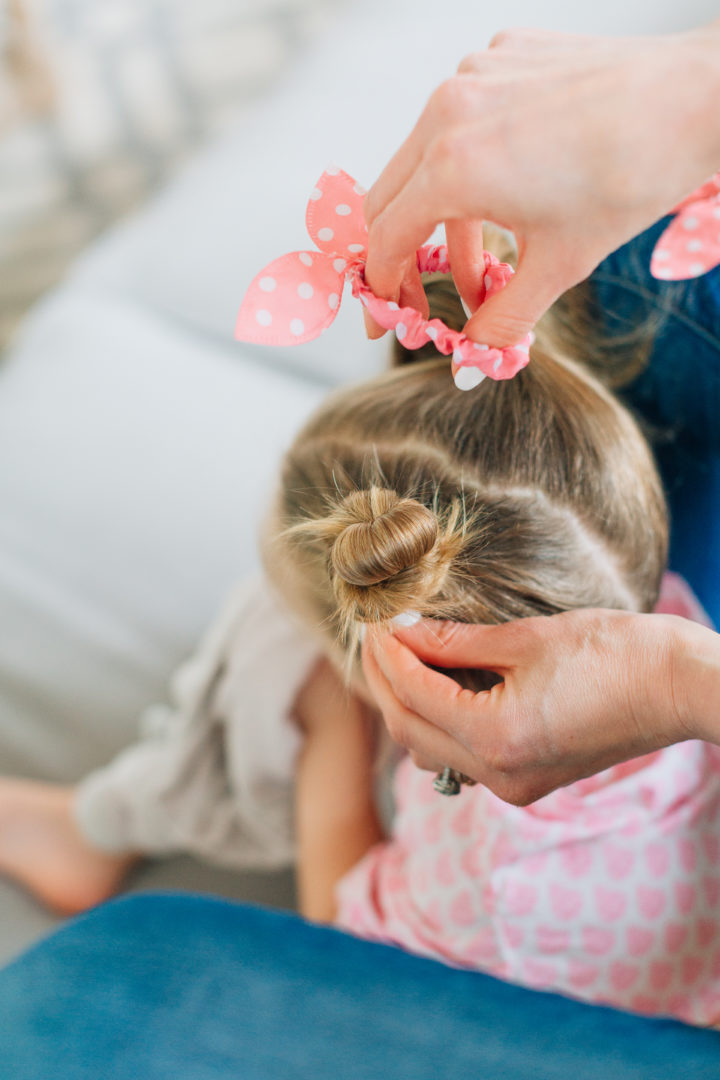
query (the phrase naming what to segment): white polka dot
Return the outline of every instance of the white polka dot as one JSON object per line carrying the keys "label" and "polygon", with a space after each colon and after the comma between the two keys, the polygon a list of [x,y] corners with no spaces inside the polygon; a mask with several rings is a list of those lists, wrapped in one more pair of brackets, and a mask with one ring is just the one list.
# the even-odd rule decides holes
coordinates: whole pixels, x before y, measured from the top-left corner
{"label": "white polka dot", "polygon": [[706,265],[703,263],[692,263],[689,268],[689,272],[691,276],[698,276],[703,274],[706,270]]}
{"label": "white polka dot", "polygon": [[304,282],[298,285],[297,292],[302,299],[311,299],[314,293],[313,286],[308,282]]}
{"label": "white polka dot", "polygon": [[529,355],[529,351],[530,347],[529,344],[519,344],[514,347],[518,350]]}
{"label": "white polka dot", "polygon": [[488,273],[484,278],[484,285],[486,290],[489,290],[492,286],[493,282],[491,277]]}
{"label": "white polka dot", "polygon": [[351,207],[348,205],[343,203],[336,206],[335,209],[336,214],[340,216],[347,216],[351,214]]}
{"label": "white polka dot", "polygon": [[654,250],[654,258],[659,261],[664,261],[670,258],[670,252],[666,249],[658,249],[660,248]]}
{"label": "white polka dot", "polygon": [[399,321],[395,328],[396,335],[398,339],[402,341],[407,335],[407,326],[403,323]]}
{"label": "white polka dot", "polygon": [[348,244],[348,250],[353,253],[359,253],[364,251],[364,245],[355,243],[355,244]]}
{"label": "white polka dot", "polygon": [[326,174],[331,176],[335,176],[339,174],[340,170],[338,166],[332,164],[327,166],[325,170]]}
{"label": "white polka dot", "polygon": [[691,239],[686,245],[686,250],[689,252],[694,252],[698,251],[702,249],[703,245],[702,241],[698,239]]}
{"label": "white polka dot", "polygon": [[346,259],[338,258],[333,261],[333,266],[336,272],[341,273],[345,269],[347,264]]}
{"label": "white polka dot", "polygon": [[715,206],[717,207],[713,208],[712,213],[715,218],[720,218],[720,206]]}
{"label": "white polka dot", "polygon": [[464,391],[470,390],[477,386],[484,380],[485,376],[480,370],[474,367],[464,366],[455,371],[454,381],[457,388]]}
{"label": "white polka dot", "polygon": [[389,301],[388,300],[387,305],[390,310],[399,310],[399,306],[397,302],[393,301]]}
{"label": "white polka dot", "polygon": [[691,216],[687,216],[682,219],[682,226],[687,230],[693,230],[698,227],[699,221],[697,217]]}
{"label": "white polka dot", "polygon": [[328,227],[324,227],[319,229],[317,234],[319,239],[324,242],[327,242],[332,240],[334,236],[334,230]]}
{"label": "white polka dot", "polygon": [[300,252],[299,257],[300,261],[306,266],[311,266],[313,261],[311,255],[306,252]]}
{"label": "white polka dot", "polygon": [[276,287],[276,280],[270,276],[265,276],[259,280],[258,284],[260,289],[265,292],[272,292]]}
{"label": "white polka dot", "polygon": [[262,326],[269,326],[272,322],[272,315],[267,309],[259,309],[256,313],[255,317],[257,322]]}
{"label": "white polka dot", "polygon": [[493,363],[493,371],[497,372],[501,366],[503,361],[503,357],[499,356]]}
{"label": "white polka dot", "polygon": [[328,301],[329,307],[333,310],[337,309],[339,302],[339,295],[336,293],[330,293],[328,297]]}
{"label": "white polka dot", "polygon": [[488,344],[474,343],[474,348],[479,351],[487,351],[489,348]]}
{"label": "white polka dot", "polygon": [[431,340],[435,341],[437,337],[438,331],[439,330],[435,327],[430,326],[426,328],[426,332],[428,336]]}
{"label": "white polka dot", "polygon": [[673,272],[671,268],[665,267],[659,267],[655,272],[655,277],[661,279],[667,279],[671,278]]}
{"label": "white polka dot", "polygon": [[318,201],[322,196],[322,191],[316,187],[312,189],[309,197],[311,201]]}
{"label": "white polka dot", "polygon": [[356,183],[353,188],[354,192],[360,196],[364,196],[367,193],[365,188],[360,184]]}
{"label": "white polka dot", "polygon": [[290,321],[290,329],[291,333],[295,336],[299,336],[303,334],[305,328],[304,323],[301,319],[295,318]]}
{"label": "white polka dot", "polygon": [[455,348],[452,355],[454,362],[459,363],[463,360],[463,356],[462,352],[459,348]]}

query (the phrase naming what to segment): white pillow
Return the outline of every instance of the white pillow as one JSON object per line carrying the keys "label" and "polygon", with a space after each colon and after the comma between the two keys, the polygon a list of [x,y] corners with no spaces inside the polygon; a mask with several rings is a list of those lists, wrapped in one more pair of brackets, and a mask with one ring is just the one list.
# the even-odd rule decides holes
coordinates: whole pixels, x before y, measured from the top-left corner
{"label": "white pillow", "polygon": [[275,478],[279,455],[301,421],[323,396],[321,388],[227,355],[220,349],[119,297],[92,295],[74,287],[58,294],[31,323],[0,378],[0,598],[3,632],[0,636],[0,757],[3,771],[75,778],[103,760],[132,734],[138,708],[163,695],[168,672],[189,650],[231,583],[257,565],[256,530]]}

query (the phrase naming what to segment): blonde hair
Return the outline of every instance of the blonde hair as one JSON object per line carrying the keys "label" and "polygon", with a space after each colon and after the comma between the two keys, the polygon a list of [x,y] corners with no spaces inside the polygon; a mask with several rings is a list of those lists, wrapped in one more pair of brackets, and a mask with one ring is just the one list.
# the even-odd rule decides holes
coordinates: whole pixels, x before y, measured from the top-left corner
{"label": "blonde hair", "polygon": [[[590,606],[646,611],[653,607],[666,557],[667,525],[663,494],[648,446],[627,410],[591,374],[562,354],[540,326],[529,366],[510,381],[487,380],[470,393],[456,390],[445,358],[416,359],[364,384],[332,394],[300,433],[284,460],[280,489],[265,537],[264,556],[269,573],[304,619],[354,654],[361,623],[384,623],[409,608],[428,616],[484,624]],[[448,281],[437,284],[433,312],[448,320],[448,303],[455,305],[455,321],[463,322],[456,295],[450,301]]]}

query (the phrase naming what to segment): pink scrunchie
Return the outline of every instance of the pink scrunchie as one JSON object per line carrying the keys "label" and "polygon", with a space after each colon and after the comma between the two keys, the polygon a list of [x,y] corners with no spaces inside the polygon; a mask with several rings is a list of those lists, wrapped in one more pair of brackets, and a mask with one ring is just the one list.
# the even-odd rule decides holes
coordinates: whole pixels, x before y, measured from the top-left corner
{"label": "pink scrunchie", "polygon": [[[376,296],[365,281],[364,272],[367,253],[367,231],[362,208],[365,190],[341,169],[329,169],[322,175],[311,194],[306,213],[307,229],[320,251],[299,251],[284,255],[267,265],[252,281],[243,300],[236,325],[236,338],[255,343],[277,345],[299,344],[314,339],[332,323],[339,307],[345,279],[350,281],[353,296],[358,297],[379,325],[394,332],[405,347],[414,350],[432,341],[440,354],[452,355],[455,384],[462,389],[470,389],[487,376],[497,380],[511,378],[528,363],[532,334],[517,345],[501,348],[476,343],[462,333],[451,329],[440,319],[425,320],[419,311]],[[485,270],[479,304],[504,287],[512,275],[513,269],[485,250],[483,254]],[[416,254],[419,271],[448,273],[450,268],[445,245],[424,245]]]}
{"label": "pink scrunchie", "polygon": [[655,278],[663,280],[685,280],[703,275],[720,264],[720,171],[674,207],[675,216],[656,243],[651,260],[651,273]]}

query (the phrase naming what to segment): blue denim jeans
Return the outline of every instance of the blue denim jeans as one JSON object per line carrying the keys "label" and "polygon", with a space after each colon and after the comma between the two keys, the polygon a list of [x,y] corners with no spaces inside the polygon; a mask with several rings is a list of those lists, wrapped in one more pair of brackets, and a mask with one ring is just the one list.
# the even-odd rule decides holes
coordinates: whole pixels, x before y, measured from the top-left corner
{"label": "blue denim jeans", "polygon": [[591,285],[596,317],[606,332],[624,334],[646,320],[651,312],[661,312],[665,319],[656,337],[647,368],[619,395],[647,423],[668,498],[671,517],[670,565],[689,581],[716,624],[720,627],[720,267],[698,279],[676,283],[657,281],[649,275],[650,252],[669,219],[664,219],[605,259],[592,276]]}

